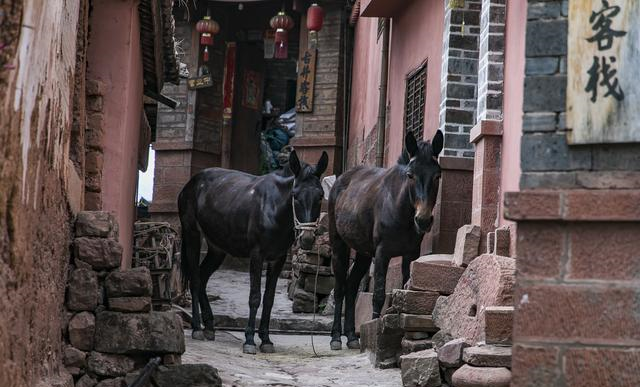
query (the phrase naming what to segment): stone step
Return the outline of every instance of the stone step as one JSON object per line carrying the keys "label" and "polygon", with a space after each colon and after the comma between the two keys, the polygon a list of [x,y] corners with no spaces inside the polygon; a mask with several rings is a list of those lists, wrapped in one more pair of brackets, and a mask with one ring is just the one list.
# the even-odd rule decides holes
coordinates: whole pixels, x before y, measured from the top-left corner
{"label": "stone step", "polygon": [[460,277],[465,269],[453,264],[451,255],[434,255],[422,257],[411,263],[410,272],[409,289],[421,291],[431,291],[446,295],[453,293]]}
{"label": "stone step", "polygon": [[487,345],[482,346],[477,346],[465,348],[463,352],[463,360],[464,362],[473,366],[484,367],[504,367],[511,368],[512,352],[512,348],[510,347]]}
{"label": "stone step", "polygon": [[392,305],[398,313],[420,314],[429,315],[433,312],[439,293],[428,291],[415,291],[411,290],[395,289],[392,293]]}
{"label": "stone step", "polygon": [[386,367],[391,363],[395,365],[397,357],[401,352],[401,343],[403,335],[403,331],[399,328],[399,315],[388,315],[383,317],[368,321],[360,326],[361,332],[360,339],[362,352],[368,351],[370,360],[375,367],[385,366]]}
{"label": "stone step", "polygon": [[509,387],[511,378],[511,372],[509,369],[502,367],[474,367],[466,364],[453,373],[452,379],[454,387]]}
{"label": "stone step", "polygon": [[440,387],[442,383],[440,376],[439,366],[436,352],[432,349],[428,349],[422,351],[414,352],[400,357],[402,382],[404,387]]}
{"label": "stone step", "polygon": [[432,349],[433,345],[432,341],[428,339],[412,340],[408,339],[404,337],[401,342],[402,353],[403,355],[428,349]]}
{"label": "stone step", "polygon": [[485,342],[488,344],[493,344],[510,345],[512,341],[513,315],[514,311],[514,306],[490,306],[485,309]]}
{"label": "stone step", "polygon": [[406,331],[415,332],[437,332],[438,330],[434,323],[431,315],[425,315],[411,314],[402,313],[400,316],[400,328]]}

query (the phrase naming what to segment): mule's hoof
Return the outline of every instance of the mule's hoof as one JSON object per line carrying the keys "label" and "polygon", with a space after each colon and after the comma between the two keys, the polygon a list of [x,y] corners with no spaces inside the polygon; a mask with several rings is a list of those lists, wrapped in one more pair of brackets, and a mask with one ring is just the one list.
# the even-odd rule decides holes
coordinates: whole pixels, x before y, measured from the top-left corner
{"label": "mule's hoof", "polygon": [[335,340],[330,342],[330,346],[331,350],[341,350],[342,348],[342,344],[340,340]]}
{"label": "mule's hoof", "polygon": [[211,341],[215,341],[215,331],[211,330],[204,330],[204,336],[206,339],[207,340]]}
{"label": "mule's hoof", "polygon": [[261,352],[266,353],[275,353],[275,349],[273,344],[271,343],[264,343],[266,344],[261,344],[260,347]]}
{"label": "mule's hoof", "polygon": [[257,350],[256,345],[250,344],[244,344],[243,347],[243,353],[248,354],[256,354],[257,352]]}
{"label": "mule's hoof", "polygon": [[360,349],[360,344],[358,339],[356,339],[347,342],[347,347],[350,349]]}
{"label": "mule's hoof", "polygon": [[195,330],[193,331],[192,332],[192,339],[204,341],[205,339],[205,335],[202,330]]}

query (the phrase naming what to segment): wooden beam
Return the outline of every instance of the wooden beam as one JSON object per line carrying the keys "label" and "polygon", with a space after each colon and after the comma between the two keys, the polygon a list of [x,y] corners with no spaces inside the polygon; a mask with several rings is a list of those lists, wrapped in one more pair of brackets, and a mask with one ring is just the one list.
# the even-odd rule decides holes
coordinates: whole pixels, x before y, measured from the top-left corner
{"label": "wooden beam", "polygon": [[147,88],[145,88],[144,93],[144,95],[157,101],[173,109],[175,109],[179,104],[179,102],[161,94]]}
{"label": "wooden beam", "polygon": [[163,49],[163,23],[161,6],[159,0],[150,0],[149,4],[151,9],[153,29],[154,49],[154,58],[155,64],[154,68],[156,75],[156,84],[157,92],[161,94],[164,81],[164,72]]}

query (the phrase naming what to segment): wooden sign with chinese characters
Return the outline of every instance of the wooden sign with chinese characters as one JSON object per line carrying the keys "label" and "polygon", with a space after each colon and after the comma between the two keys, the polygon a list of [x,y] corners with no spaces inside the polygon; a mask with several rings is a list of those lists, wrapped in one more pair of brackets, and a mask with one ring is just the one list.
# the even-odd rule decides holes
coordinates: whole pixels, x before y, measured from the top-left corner
{"label": "wooden sign with chinese characters", "polygon": [[570,1],[568,48],[567,125],[570,130],[568,138],[570,143],[576,144],[640,142],[640,88],[638,82],[640,67],[640,1],[618,0],[580,0]]}
{"label": "wooden sign with chinese characters", "polygon": [[200,76],[193,78],[189,78],[188,81],[188,89],[198,89],[203,88],[210,87],[214,84],[213,83],[210,73],[205,75]]}
{"label": "wooden sign with chinese characters", "polygon": [[300,59],[297,83],[296,100],[296,112],[312,112],[313,110],[314,87],[315,83],[315,72],[317,49],[312,50],[308,49],[303,54]]}

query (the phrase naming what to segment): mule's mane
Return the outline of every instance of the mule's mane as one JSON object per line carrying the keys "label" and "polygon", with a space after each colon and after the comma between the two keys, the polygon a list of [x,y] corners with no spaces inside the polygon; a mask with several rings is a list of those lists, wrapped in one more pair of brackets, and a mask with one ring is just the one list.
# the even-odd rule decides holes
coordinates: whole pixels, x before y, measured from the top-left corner
{"label": "mule's mane", "polygon": [[[432,147],[430,142],[419,141],[417,144],[418,148],[417,154],[426,157],[430,157],[433,153]],[[404,147],[403,150],[397,161],[398,165],[408,165],[411,158],[409,154]]]}

